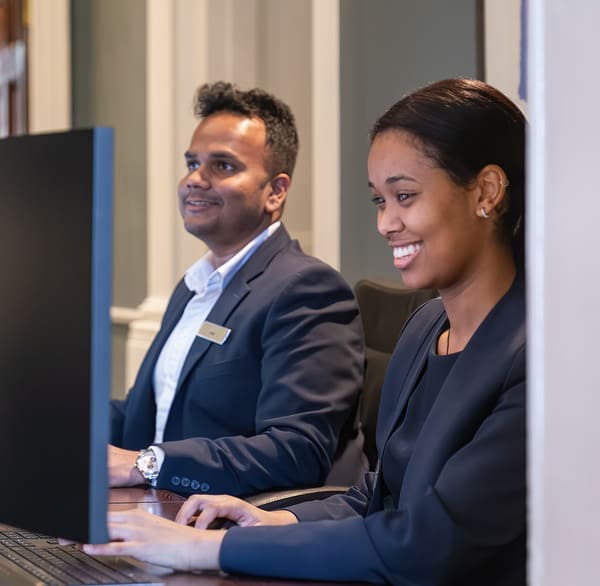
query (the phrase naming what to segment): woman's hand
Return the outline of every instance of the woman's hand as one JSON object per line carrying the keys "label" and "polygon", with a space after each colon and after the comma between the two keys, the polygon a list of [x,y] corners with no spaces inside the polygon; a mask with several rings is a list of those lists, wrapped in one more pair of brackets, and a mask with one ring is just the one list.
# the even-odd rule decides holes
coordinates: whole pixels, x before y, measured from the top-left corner
{"label": "woman's hand", "polygon": [[219,569],[219,556],[221,543],[225,534],[225,530],[202,531],[179,524],[138,509],[122,511],[110,511],[108,517],[108,525],[111,542],[104,544],[83,544],[83,549],[87,554],[102,555],[129,555],[146,562],[183,571]]}
{"label": "woman's hand", "polygon": [[283,510],[268,512],[254,506],[240,499],[225,495],[193,495],[186,500],[177,515],[175,522],[186,525],[193,523],[197,529],[206,529],[212,521],[218,518],[226,518],[241,526],[268,525],[282,525],[296,523],[297,519],[291,512]]}

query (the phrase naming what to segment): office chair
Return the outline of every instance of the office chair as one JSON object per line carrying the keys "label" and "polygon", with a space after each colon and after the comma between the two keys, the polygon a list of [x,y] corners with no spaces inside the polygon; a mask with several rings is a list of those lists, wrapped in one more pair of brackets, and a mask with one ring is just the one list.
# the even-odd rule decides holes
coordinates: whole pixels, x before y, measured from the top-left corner
{"label": "office chair", "polygon": [[[360,310],[365,337],[365,365],[363,389],[359,410],[361,423],[365,439],[364,449],[371,470],[375,469],[377,462],[377,451],[375,439],[378,409],[381,390],[388,364],[404,324],[413,311],[428,300],[438,296],[435,290],[417,290],[408,288],[400,283],[380,280],[364,279],[357,282],[354,288]],[[247,501],[266,510],[275,510],[310,500],[317,500],[346,491],[348,487],[327,485],[320,487],[274,491],[249,497]]]}
{"label": "office chair", "polygon": [[381,280],[363,279],[356,283],[355,292],[360,310],[365,337],[365,369],[360,411],[360,417],[365,438],[364,450],[369,461],[369,468],[374,471],[377,461],[377,451],[375,439],[380,394],[388,364],[402,329],[409,316],[422,304],[438,295],[436,291],[428,289],[424,290],[410,289],[399,283]]}

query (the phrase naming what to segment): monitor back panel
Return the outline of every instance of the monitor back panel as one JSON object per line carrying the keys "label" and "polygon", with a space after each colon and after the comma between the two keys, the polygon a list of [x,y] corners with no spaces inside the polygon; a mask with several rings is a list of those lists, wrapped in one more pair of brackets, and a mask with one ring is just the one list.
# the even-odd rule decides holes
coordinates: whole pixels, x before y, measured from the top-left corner
{"label": "monitor back panel", "polygon": [[0,449],[3,480],[0,484],[0,521],[51,535],[92,542],[106,540],[108,408],[110,372],[110,301],[111,297],[113,140],[111,128],[83,130],[0,139]]}

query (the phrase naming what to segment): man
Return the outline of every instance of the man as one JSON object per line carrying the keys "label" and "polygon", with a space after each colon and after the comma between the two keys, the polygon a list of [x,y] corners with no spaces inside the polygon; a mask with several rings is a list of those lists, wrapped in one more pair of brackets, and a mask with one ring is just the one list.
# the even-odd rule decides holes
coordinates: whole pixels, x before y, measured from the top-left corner
{"label": "man", "polygon": [[336,271],[316,259],[305,255],[280,222],[299,146],[293,115],[286,104],[259,89],[244,92],[229,84],[220,82],[200,87],[195,99],[195,115],[200,119],[185,157],[188,171],[178,186],[179,207],[186,230],[205,243],[210,251],[188,270],[170,298],[160,329],[143,362],[135,382],[126,399],[112,404],[112,444],[109,448],[109,474],[111,486],[126,486],[147,482],[157,487],[185,493],[202,492],[247,495],[277,488],[318,485],[324,482],[350,483],[359,476],[364,461],[356,418],[358,396],[362,381],[363,345],[357,305],[349,287]]}

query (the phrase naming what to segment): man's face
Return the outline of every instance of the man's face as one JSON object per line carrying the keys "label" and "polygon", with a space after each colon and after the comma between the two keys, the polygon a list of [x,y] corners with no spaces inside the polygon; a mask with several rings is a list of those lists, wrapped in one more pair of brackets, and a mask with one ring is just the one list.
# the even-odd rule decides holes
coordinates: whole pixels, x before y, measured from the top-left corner
{"label": "man's face", "polygon": [[227,112],[218,112],[202,120],[194,131],[189,148],[185,154],[187,173],[181,180],[178,187],[179,207],[186,230],[204,242],[219,260],[226,260],[242,248],[280,215],[290,178],[283,174],[271,178],[265,166],[267,155],[266,130],[262,120]]}

